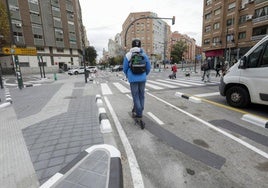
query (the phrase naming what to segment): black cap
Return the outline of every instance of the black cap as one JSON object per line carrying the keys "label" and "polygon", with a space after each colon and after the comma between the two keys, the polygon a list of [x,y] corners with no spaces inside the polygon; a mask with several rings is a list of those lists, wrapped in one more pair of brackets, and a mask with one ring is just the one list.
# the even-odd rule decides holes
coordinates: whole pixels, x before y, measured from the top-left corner
{"label": "black cap", "polygon": [[141,41],[138,39],[134,39],[132,42],[132,47],[141,47]]}

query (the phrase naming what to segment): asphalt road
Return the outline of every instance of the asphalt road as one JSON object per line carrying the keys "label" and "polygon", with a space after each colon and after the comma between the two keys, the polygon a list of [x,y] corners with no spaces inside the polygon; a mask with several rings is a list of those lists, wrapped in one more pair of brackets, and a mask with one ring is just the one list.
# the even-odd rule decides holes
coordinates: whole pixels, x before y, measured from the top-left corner
{"label": "asphalt road", "polygon": [[[185,78],[183,74],[178,74],[178,78],[172,85],[167,78],[168,72],[151,72],[148,83],[159,87],[147,87],[145,112],[144,110],[145,131],[140,129],[129,115],[132,106],[132,102],[128,85],[121,73],[109,73],[109,81],[103,77],[96,78],[103,90],[103,94],[110,107],[111,117],[114,121],[113,126],[116,131],[115,134],[125,160],[124,169],[126,175],[125,180],[125,186],[144,187],[148,188],[153,187],[233,187],[266,187],[268,183],[267,175],[268,167],[268,131],[264,128],[240,119],[242,115],[241,110],[228,107],[225,102],[224,98],[216,94],[218,86],[216,79],[213,79],[213,83],[205,85],[200,82],[200,76]],[[198,103],[176,96],[176,92],[186,93],[189,95],[204,95],[202,102]],[[263,118],[268,118],[265,106],[263,112],[260,107],[250,108],[242,110],[262,115]],[[179,81],[184,81],[184,86],[178,85]],[[204,93],[215,93],[210,96],[205,96]],[[195,83],[191,85],[190,82]]]}

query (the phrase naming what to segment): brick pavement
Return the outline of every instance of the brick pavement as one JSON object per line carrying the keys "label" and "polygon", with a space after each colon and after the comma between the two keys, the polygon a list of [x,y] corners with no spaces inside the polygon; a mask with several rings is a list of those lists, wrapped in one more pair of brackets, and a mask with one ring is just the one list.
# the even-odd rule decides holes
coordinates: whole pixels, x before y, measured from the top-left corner
{"label": "brick pavement", "polygon": [[[44,84],[34,87],[24,88],[21,90],[15,87],[9,89],[13,101],[12,105],[0,109],[0,185],[7,188],[19,187],[24,188],[38,187],[45,182],[80,154],[84,150],[94,145],[104,143],[103,135],[100,131],[97,106],[95,102],[95,95],[99,92],[97,87],[91,83],[85,84],[82,77],[65,77],[49,84]],[[3,92],[1,90],[1,97]]]}

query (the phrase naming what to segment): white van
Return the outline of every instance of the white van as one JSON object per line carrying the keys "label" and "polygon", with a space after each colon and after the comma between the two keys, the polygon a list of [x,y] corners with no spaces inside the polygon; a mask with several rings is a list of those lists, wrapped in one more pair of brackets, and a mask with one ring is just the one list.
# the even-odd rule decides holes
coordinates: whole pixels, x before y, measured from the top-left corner
{"label": "white van", "polygon": [[219,88],[220,93],[222,96],[226,96],[227,103],[231,106],[236,107],[244,107],[251,103],[261,104],[268,105],[268,35],[267,35],[254,46],[235,64],[231,67],[221,79],[221,82]]}

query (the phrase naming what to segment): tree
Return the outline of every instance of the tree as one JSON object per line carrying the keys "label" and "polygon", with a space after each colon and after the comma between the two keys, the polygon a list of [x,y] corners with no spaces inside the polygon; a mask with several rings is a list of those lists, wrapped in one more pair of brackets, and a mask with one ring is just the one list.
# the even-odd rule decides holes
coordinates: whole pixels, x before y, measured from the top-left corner
{"label": "tree", "polygon": [[1,42],[1,46],[6,44],[10,37],[9,37],[10,35],[9,20],[6,8],[2,2],[0,2],[0,30],[1,40],[0,38]]}
{"label": "tree", "polygon": [[85,51],[85,59],[88,63],[89,61],[89,65],[96,65],[97,52],[96,51],[94,47],[92,46],[90,46],[86,48]]}
{"label": "tree", "polygon": [[177,43],[173,45],[171,53],[172,61],[172,63],[177,63],[181,61],[182,61],[183,57],[183,53],[187,51],[187,46],[186,42],[182,41],[178,41]]}

